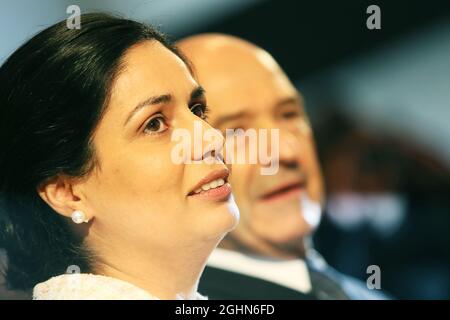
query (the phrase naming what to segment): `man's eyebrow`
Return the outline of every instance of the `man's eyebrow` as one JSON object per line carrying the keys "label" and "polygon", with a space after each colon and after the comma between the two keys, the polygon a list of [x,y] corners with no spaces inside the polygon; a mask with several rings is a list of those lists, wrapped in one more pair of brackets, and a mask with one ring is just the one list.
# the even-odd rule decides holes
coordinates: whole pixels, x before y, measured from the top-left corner
{"label": "man's eyebrow", "polygon": [[244,109],[244,111],[241,111],[234,113],[222,116],[218,118],[214,125],[215,127],[219,127],[225,123],[231,121],[246,117],[250,116],[249,115]]}
{"label": "man's eyebrow", "polygon": [[303,100],[301,96],[300,95],[296,95],[294,96],[290,96],[282,99],[276,103],[275,107],[279,107],[284,105],[293,104],[298,104],[302,106],[303,104]]}
{"label": "man's eyebrow", "polygon": [[172,99],[172,95],[168,94],[164,94],[162,95],[152,96],[144,100],[137,104],[135,108],[131,111],[126,120],[124,124],[125,126],[133,116],[141,109],[150,105],[155,105],[163,103],[167,103],[171,101]]}

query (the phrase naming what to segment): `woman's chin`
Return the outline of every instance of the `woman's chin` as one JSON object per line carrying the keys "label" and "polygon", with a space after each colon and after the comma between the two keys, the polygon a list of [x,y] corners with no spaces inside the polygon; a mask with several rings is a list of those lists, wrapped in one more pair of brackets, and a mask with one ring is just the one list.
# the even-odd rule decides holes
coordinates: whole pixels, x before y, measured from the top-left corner
{"label": "woman's chin", "polygon": [[237,226],[239,222],[240,216],[240,212],[233,195],[232,194],[226,204],[226,209],[231,220],[231,224],[229,229],[227,232],[234,230]]}
{"label": "woman's chin", "polygon": [[235,229],[238,224],[239,220],[239,211],[234,201],[229,201],[215,208],[203,213],[207,215],[200,226],[199,232],[201,232],[206,238],[211,239],[221,239],[229,232]]}

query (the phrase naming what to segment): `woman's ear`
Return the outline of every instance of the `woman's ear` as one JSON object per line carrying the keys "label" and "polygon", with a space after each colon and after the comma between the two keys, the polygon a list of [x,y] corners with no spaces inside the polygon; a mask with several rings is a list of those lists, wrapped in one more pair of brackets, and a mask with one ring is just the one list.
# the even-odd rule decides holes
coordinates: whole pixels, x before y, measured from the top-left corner
{"label": "woman's ear", "polygon": [[66,176],[59,175],[42,183],[38,186],[37,191],[39,195],[53,210],[62,215],[66,217],[71,217],[73,212],[77,210],[85,212],[81,199],[74,192],[73,178],[66,177]]}

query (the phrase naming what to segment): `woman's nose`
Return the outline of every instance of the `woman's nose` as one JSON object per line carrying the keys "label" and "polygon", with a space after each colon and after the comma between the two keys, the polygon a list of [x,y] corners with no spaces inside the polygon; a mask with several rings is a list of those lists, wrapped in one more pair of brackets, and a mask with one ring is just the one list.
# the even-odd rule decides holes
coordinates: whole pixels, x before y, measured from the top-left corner
{"label": "woman's nose", "polygon": [[223,161],[223,151],[225,143],[225,139],[220,131],[212,127],[204,120],[198,118],[194,120],[192,132],[193,141],[191,153],[193,161],[211,161],[212,163],[219,159],[221,161]]}

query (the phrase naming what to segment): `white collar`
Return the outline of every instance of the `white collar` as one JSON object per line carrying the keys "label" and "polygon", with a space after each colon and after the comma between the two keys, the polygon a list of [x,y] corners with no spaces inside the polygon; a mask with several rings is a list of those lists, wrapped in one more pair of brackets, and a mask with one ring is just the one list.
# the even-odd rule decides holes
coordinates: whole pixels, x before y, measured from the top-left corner
{"label": "white collar", "polygon": [[284,260],[278,260],[271,258],[246,255],[241,253],[220,248],[216,248],[211,254],[207,263],[208,266],[235,272],[258,278],[278,284],[304,293],[311,292],[311,282],[307,266],[304,260],[300,259]]}
{"label": "white collar", "polygon": [[[36,285],[33,290],[33,299],[36,300],[160,300],[157,297],[150,294],[144,290],[124,281],[118,279],[105,276],[89,274],[66,274],[57,276]],[[192,299],[195,300],[202,300],[206,298],[197,293]],[[183,299],[181,296],[177,299]]]}

